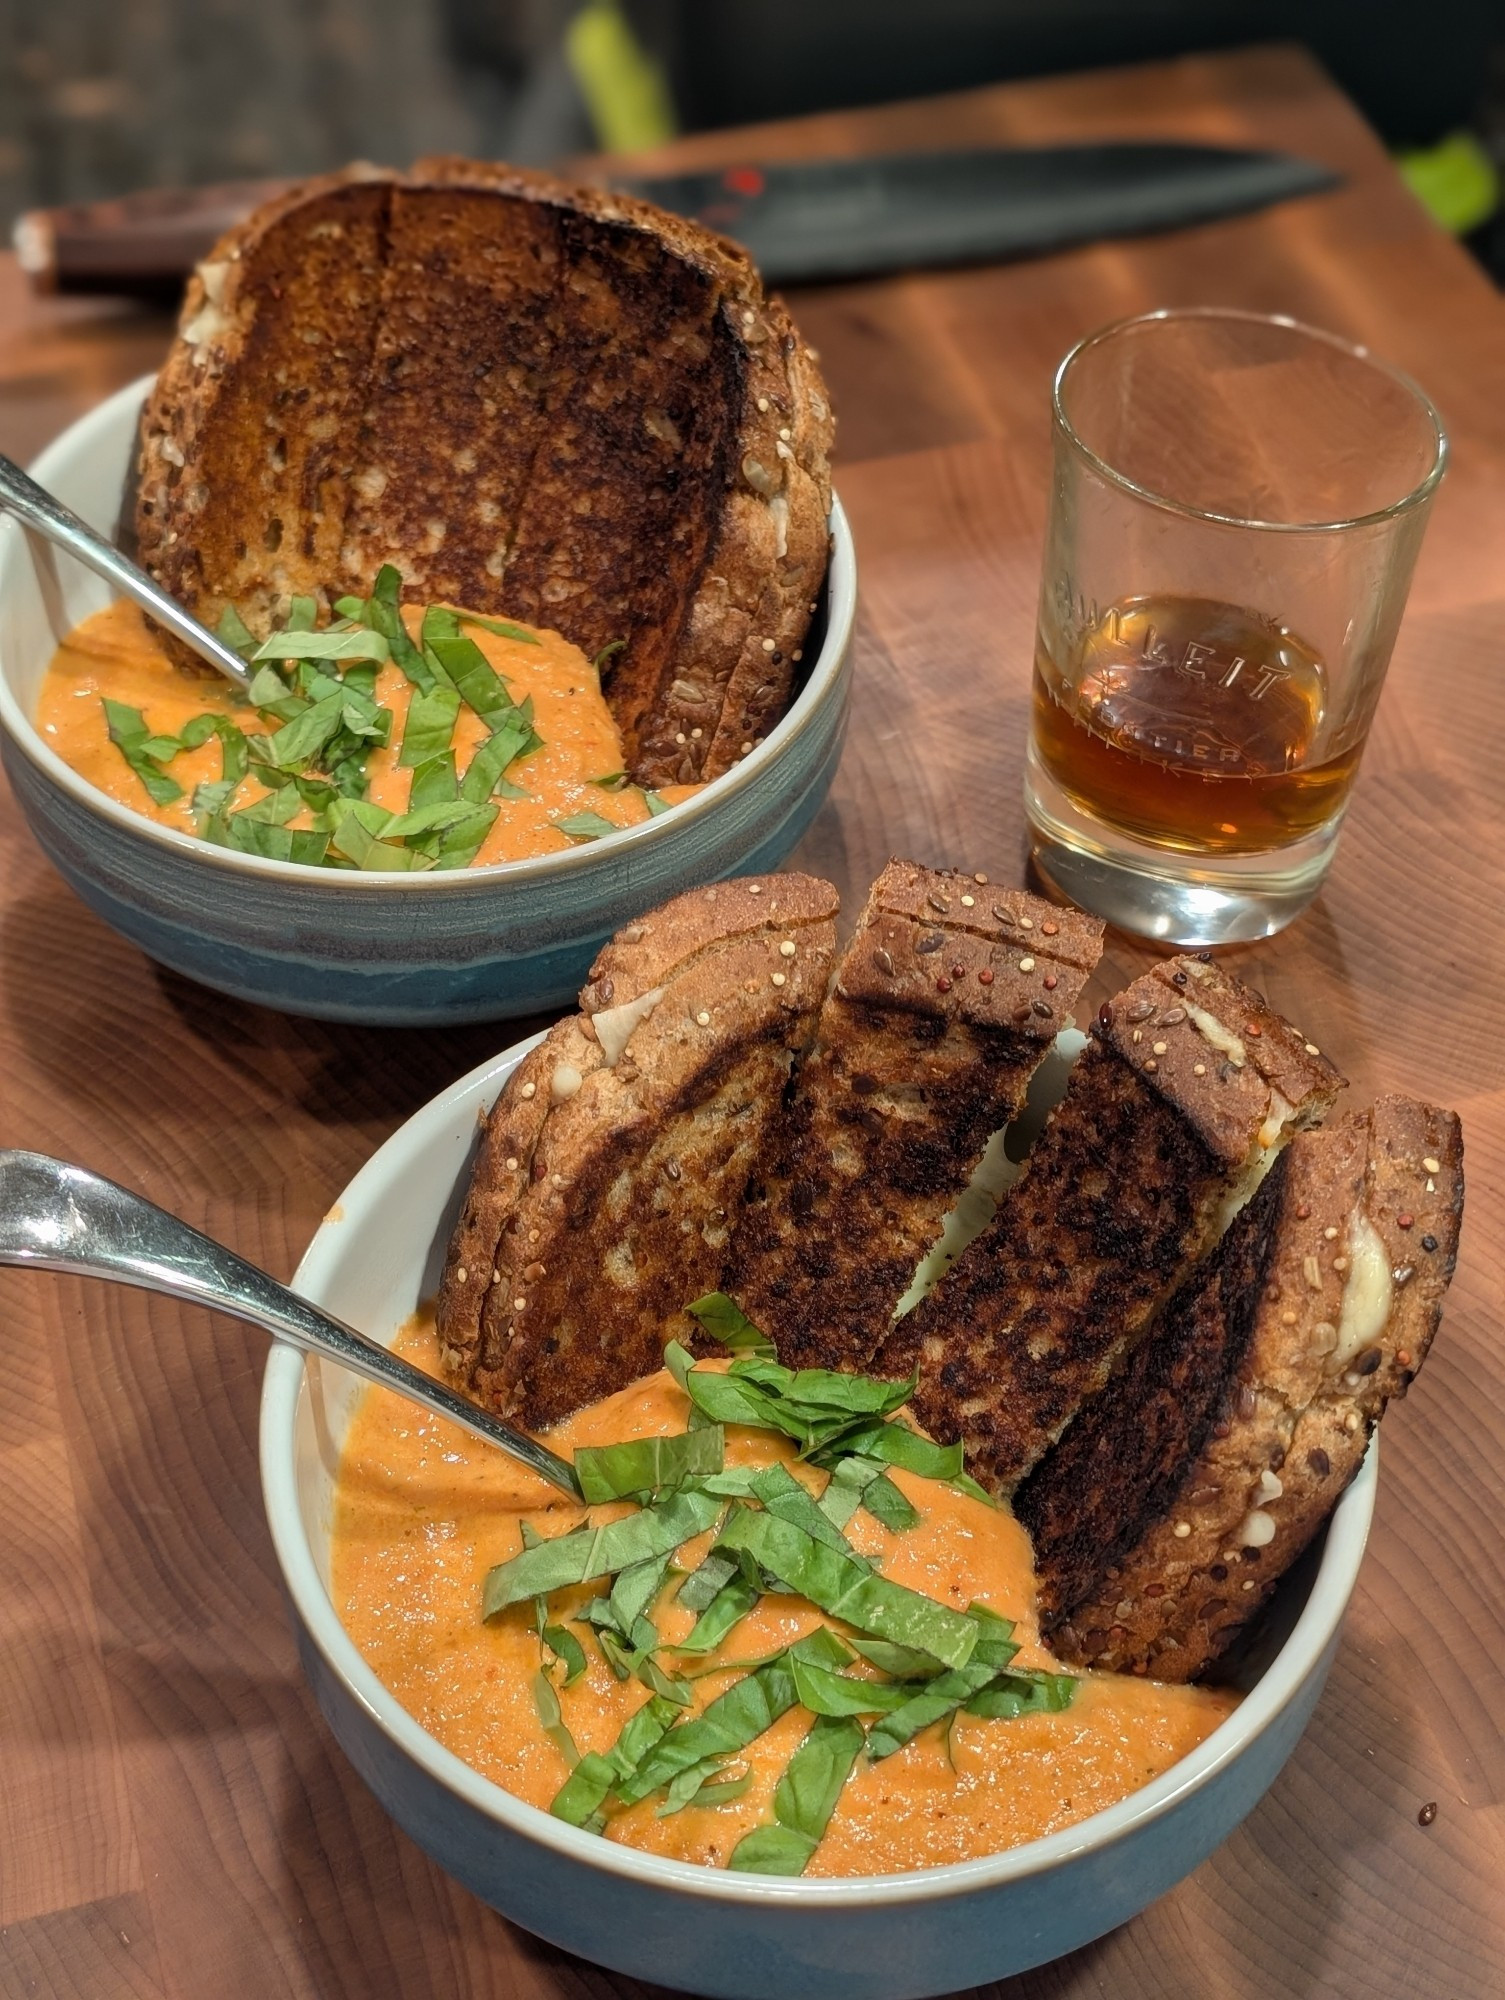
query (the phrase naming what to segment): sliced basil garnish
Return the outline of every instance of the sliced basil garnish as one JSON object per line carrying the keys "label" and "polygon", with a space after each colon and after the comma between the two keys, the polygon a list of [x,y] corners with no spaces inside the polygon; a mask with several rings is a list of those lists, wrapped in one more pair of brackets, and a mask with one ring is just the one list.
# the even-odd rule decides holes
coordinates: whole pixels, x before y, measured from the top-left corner
{"label": "sliced basil garnish", "polygon": [[705,1295],[685,1307],[686,1313],[700,1325],[703,1331],[734,1352],[772,1360],[777,1359],[774,1344],[742,1311],[735,1301],[724,1293],[714,1292]]}
{"label": "sliced basil garnish", "polygon": [[460,705],[459,695],[449,688],[435,687],[414,694],[409,704],[398,761],[399,766],[416,767],[449,752]]}
{"label": "sliced basil garnish", "polygon": [[724,1432],[713,1426],[676,1435],[646,1438],[604,1447],[581,1447],[573,1456],[583,1498],[588,1505],[655,1492],[682,1484],[689,1478],[721,1471],[724,1460]]}
{"label": "sliced basil garnish", "polygon": [[366,661],[385,662],[390,656],[389,642],[382,634],[364,627],[336,629],[289,629],[271,635],[257,647],[251,657],[254,662],[281,660],[318,661]]}
{"label": "sliced basil garnish", "polygon": [[727,1863],[730,1870],[792,1876],[802,1874],[825,1832],[842,1791],[864,1744],[864,1730],[854,1718],[819,1715],[780,1779],[774,1795],[774,1825],[755,1829],[737,1843]]}
{"label": "sliced basil garnish", "polygon": [[175,755],[180,747],[177,738],[155,735],[150,731],[140,710],[107,697],[102,702],[109,736],[157,806],[172,804],[183,796],[183,788],[164,771],[163,762]]}
{"label": "sliced basil garnish", "polygon": [[556,1537],[493,1568],[485,1580],[482,1617],[488,1620],[514,1602],[615,1573],[659,1555],[671,1554],[680,1545],[713,1525],[723,1504],[713,1496],[685,1490],[671,1496],[658,1506],[643,1509],[616,1522],[590,1528],[587,1533]]}
{"label": "sliced basil garnish", "polygon": [[535,633],[524,627],[505,620],[499,620],[463,611],[455,614],[460,623],[474,625],[500,637],[527,644],[539,645],[543,642]]}
{"label": "sliced basil garnish", "polygon": [[597,813],[584,811],[549,822],[559,831],[567,835],[570,839],[585,841],[598,839],[619,830],[613,823]]}

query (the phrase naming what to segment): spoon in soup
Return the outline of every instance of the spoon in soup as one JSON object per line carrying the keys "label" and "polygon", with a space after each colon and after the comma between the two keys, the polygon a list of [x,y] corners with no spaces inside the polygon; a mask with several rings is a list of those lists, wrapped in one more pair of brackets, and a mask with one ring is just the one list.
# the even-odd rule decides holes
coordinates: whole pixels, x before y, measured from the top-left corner
{"label": "spoon in soup", "polygon": [[573,1498],[580,1499],[578,1479],[570,1462],[481,1409],[365,1335],[333,1318],[240,1256],[149,1201],[83,1169],[31,1151],[0,1150],[0,1262],[110,1280],[201,1305],[253,1324],[307,1353],[320,1355],[456,1424],[483,1441],[494,1445]]}
{"label": "spoon in soup", "polygon": [[144,609],[154,620],[232,682],[243,693],[249,689],[253,674],[237,653],[195,619],[140,568],[11,460],[0,454],[0,508],[83,563]]}

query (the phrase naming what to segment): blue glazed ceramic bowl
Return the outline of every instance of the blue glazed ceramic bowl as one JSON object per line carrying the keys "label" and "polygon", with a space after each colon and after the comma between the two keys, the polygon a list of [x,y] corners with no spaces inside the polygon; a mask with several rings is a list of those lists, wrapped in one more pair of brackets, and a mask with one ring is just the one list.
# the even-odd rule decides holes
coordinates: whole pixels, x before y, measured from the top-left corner
{"label": "blue glazed ceramic bowl", "polygon": [[[216,989],[284,1011],[372,1025],[427,1025],[517,1016],[570,1002],[601,942],[635,915],[698,883],[774,868],[790,853],[825,797],[841,753],[849,696],[856,571],[850,531],[838,502],[832,512],[833,554],[808,677],[786,717],[738,767],[692,800],[606,841],[544,857],[435,875],[347,874],[231,853],[150,821],[96,792],[50,749],[31,723],[38,687],[56,645],[72,625],[110,600],[108,587],[70,559],[0,521],[0,756],[33,833],[65,879],[106,921],[160,962]],[[102,404],[50,446],[33,468],[38,479],[99,530],[113,535],[146,383],[137,383]]]}
{"label": "blue glazed ceramic bowl", "polygon": [[[398,1824],[455,1878],[514,1922],[580,1955],[643,1980],[734,2000],[904,2000],[983,1985],[1064,1954],[1124,1922],[1198,1866],[1258,1802],[1294,1747],[1322,1690],[1361,1559],[1375,1500],[1377,1448],[1340,1502],[1322,1544],[1282,1581],[1262,1635],[1238,1666],[1244,1702],[1194,1753],[1134,1796],[1064,1832],[990,1858],[906,1874],[839,1880],[763,1879],[666,1860],[571,1828],[482,1778],[420,1728],[374,1676],[341,1626],[328,1595],[330,1526],[337,1452],[362,1385],[336,1368],[309,1374],[299,1353],[274,1346],[263,1386],[260,1443],[264,1497],[304,1668],[325,1717],[356,1769]],[[529,1042],[464,1077],[401,1128],[343,1193],[300,1266],[295,1287],[383,1341],[437,1288],[446,1241],[467,1179],[479,1113],[490,1104]]]}

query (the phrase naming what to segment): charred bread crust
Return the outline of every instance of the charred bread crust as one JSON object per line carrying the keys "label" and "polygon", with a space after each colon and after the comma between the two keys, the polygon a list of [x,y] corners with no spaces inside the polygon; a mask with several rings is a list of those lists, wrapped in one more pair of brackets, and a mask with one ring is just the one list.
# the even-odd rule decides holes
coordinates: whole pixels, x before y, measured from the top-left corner
{"label": "charred bread crust", "polygon": [[1244,1360],[1271,1251],[1281,1192],[1290,1153],[1279,1159],[1250,1202],[1236,1215],[1213,1252],[1178,1290],[1154,1326],[1099,1395],[1092,1399],[1017,1489],[1013,1511],[1031,1536],[1042,1623],[1047,1627],[1071,1605],[1086,1599],[1152,1524],[1161,1518],[1218,1417],[1227,1385]]}
{"label": "charred bread crust", "polygon": [[787,1366],[863,1370],[886,1335],[893,1309],[994,1131],[1018,1114],[1031,1077],[1065,1023],[1101,948],[1102,924],[1018,892],[993,890],[975,876],[893,860],[876,882],[822,1009],[813,1049],[803,1062],[745,1209],[725,1284],[753,1320],[772,1336]]}
{"label": "charred bread crust", "polygon": [[990,1223],[889,1338],[876,1363],[886,1376],[921,1368],[915,1413],[935,1435],[963,1440],[972,1476],[1006,1498],[1105,1381],[1175,1289],[1219,1237],[1230,1215],[1293,1129],[1322,1118],[1343,1080],[1252,992],[1212,963],[1182,957],[1162,963],[1105,1006],[1023,1173]]}
{"label": "charred bread crust", "polygon": [[1205,1669],[1231,1642],[1314,1536],[1362,1462],[1370,1437],[1390,1398],[1403,1395],[1430,1348],[1456,1258],[1463,1194],[1461,1128],[1453,1113],[1400,1097],[1384,1097],[1372,1108],[1293,1141],[1276,1227],[1274,1251],[1245,1359],[1226,1389],[1213,1429],[1160,1516],[1111,1567],[1102,1583],[1055,1624],[1051,1644],[1066,1661],[1187,1681]]}
{"label": "charred bread crust", "polygon": [[782,712],[827,562],[833,417],[813,355],[738,246],[637,199],[520,170],[435,158],[404,174],[357,169],[303,183],[266,205],[220,241],[190,282],[176,341],[142,416],[136,526],[144,565],[208,624],[231,602],[260,630],[291,594],[366,593],[381,561],[397,564],[409,599],[449,599],[554,627],[592,656],[622,638],[605,678],[635,776],[645,783],[688,782],[726,771]]}
{"label": "charred bread crust", "polygon": [[441,1354],[452,1377],[481,1403],[537,1429],[657,1368],[666,1339],[690,1331],[682,1306],[717,1283],[746,1183],[784,1090],[794,1053],[809,1040],[834,951],[835,889],[813,877],[782,875],[720,884],[684,895],[618,933],[594,964],[579,1015],[559,1025],[520,1066],[494,1107],[448,1260],[438,1308]]}

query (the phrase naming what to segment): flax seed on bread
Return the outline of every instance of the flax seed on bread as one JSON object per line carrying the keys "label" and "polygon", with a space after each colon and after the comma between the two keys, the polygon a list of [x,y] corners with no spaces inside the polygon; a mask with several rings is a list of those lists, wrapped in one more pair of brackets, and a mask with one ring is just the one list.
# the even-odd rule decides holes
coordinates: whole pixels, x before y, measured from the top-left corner
{"label": "flax seed on bread", "polygon": [[786,1365],[865,1369],[884,1338],[892,1311],[995,1130],[1017,1116],[1031,1077],[1065,1024],[1101,950],[1102,924],[1014,890],[1000,890],[966,873],[895,860],[880,875],[834,977],[816,1032],[743,1213],[725,1286],[775,1342]]}
{"label": "flax seed on bread", "polygon": [[737,246],[638,200],[518,170],[438,158],[403,174],[360,169],[303,184],[265,205],[220,242],[190,284],[176,341],[142,417],[136,530],[143,565],[205,623],[232,601],[259,631],[291,594],[366,594],[382,562],[399,567],[409,600],[448,600],[556,628],[592,657],[619,640],[605,677],[634,776],[646,784],[716,777],[781,714],[826,565],[831,409],[811,353]]}
{"label": "flax seed on bread", "polygon": [[884,1375],[900,1375],[919,1363],[916,1415],[935,1435],[963,1440],[969,1472],[1000,1497],[1007,1496],[1108,1378],[1179,1284],[1213,1244],[1294,1129],[1321,1119],[1341,1086],[1339,1074],[1256,994],[1213,964],[1185,957],[1165,961],[1105,1006],[1019,1181],[1006,1195],[991,1223],[890,1336],[875,1365]]}
{"label": "flax seed on bread", "polygon": [[1255,1321],[1243,1360],[1226,1387],[1210,1431],[1160,1512],[1093,1587],[1057,1612],[1050,1643],[1068,1661],[1186,1681],[1204,1670],[1240,1631],[1316,1533],[1363,1460],[1373,1430],[1391,1399],[1404,1394],[1430,1347],[1455,1261],[1463,1198],[1461,1127],[1455,1113],[1389,1095],[1372,1107],[1293,1141]]}
{"label": "flax seed on bread", "polygon": [[577,1015],[557,1025],[510,1078],[491,1115],[466,1203],[453,1237],[437,1307],[441,1354],[451,1378],[486,1406],[537,1429],[657,1368],[666,1339],[693,1333],[682,1307],[718,1282],[747,1181],[781,1100],[795,1051],[807,1044],[830,973],[838,895],[828,883],[794,873],[719,884],[681,896],[621,931],[596,960]]}

